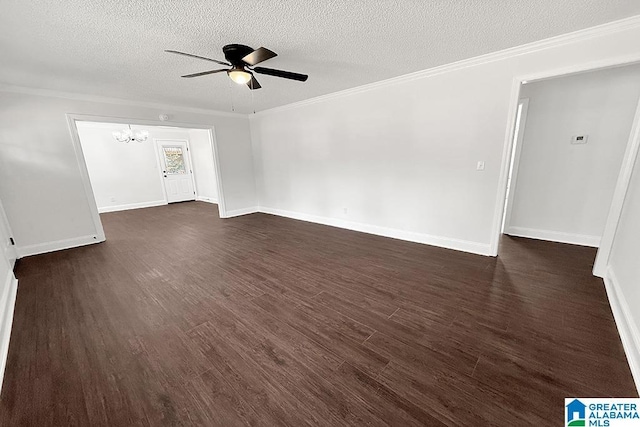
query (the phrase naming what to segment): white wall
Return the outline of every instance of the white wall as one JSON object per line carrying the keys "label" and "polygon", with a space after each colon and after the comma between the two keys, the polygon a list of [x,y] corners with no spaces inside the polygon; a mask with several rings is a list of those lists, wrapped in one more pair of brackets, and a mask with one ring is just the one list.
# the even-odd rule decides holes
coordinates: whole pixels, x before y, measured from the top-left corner
{"label": "white wall", "polygon": [[214,155],[207,130],[195,129],[189,131],[190,146],[196,183],[196,191],[199,200],[203,200],[211,202],[218,202],[218,192],[215,172]]}
{"label": "white wall", "polygon": [[91,242],[97,231],[92,219],[89,202],[85,194],[76,160],[70,131],[66,117],[67,113],[146,120],[156,120],[161,113],[168,113],[172,122],[214,126],[218,145],[220,170],[228,214],[254,206],[256,198],[249,126],[246,117],[212,113],[196,110],[157,107],[92,100],[77,96],[2,86],[0,92],[0,193],[18,246],[22,254],[35,253],[71,245]]}
{"label": "white wall", "polygon": [[637,387],[640,391],[640,247],[640,160],[636,159],[635,167],[631,179],[630,186],[627,191],[620,220],[616,232],[612,249],[608,263],[608,269],[609,295],[620,332],[631,368],[634,375]]}
{"label": "white wall", "polygon": [[[100,212],[125,209],[166,203],[159,169],[154,141],[156,137],[153,127],[145,127],[150,133],[149,139],[142,143],[120,143],[114,140],[112,131],[122,131],[128,124],[81,122],[77,122],[77,127],[97,206]],[[136,132],[139,127],[132,127]]]}
{"label": "white wall", "polygon": [[[260,203],[265,211],[283,215],[484,254],[493,254],[492,243],[501,219],[501,213],[496,207],[502,203],[503,193],[500,182],[508,156],[505,145],[514,78],[624,57],[640,57],[640,25],[634,24],[563,38],[561,42],[542,43],[514,54],[506,53],[442,68],[257,114],[251,121]],[[477,161],[485,161],[486,169],[481,172],[475,170]]]}
{"label": "white wall", "polygon": [[[594,246],[598,246],[604,228],[640,94],[640,65],[633,65],[547,80],[524,85],[520,97],[529,99],[524,137],[521,143],[517,175],[514,179],[514,195],[510,219],[505,230],[508,234]],[[587,144],[571,145],[571,136],[588,135]]]}

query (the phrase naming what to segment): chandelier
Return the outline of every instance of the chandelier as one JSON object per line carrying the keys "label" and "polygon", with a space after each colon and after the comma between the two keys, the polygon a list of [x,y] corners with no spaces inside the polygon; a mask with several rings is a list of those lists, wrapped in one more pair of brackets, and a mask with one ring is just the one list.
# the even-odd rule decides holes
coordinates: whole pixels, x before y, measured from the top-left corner
{"label": "chandelier", "polygon": [[128,143],[132,141],[139,142],[139,143],[143,142],[147,140],[149,136],[149,132],[145,130],[134,133],[132,129],[131,130],[131,125],[128,125],[128,128],[120,132],[114,131],[112,134],[116,141],[121,142]]}

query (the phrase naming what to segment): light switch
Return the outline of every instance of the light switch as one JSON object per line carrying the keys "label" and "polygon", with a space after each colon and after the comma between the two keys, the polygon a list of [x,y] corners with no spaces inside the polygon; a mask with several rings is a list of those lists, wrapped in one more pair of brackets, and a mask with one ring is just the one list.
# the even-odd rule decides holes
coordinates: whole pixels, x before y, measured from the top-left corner
{"label": "light switch", "polygon": [[483,161],[478,161],[477,164],[477,171],[484,171],[485,169],[485,162]]}
{"label": "light switch", "polygon": [[571,144],[586,144],[588,139],[588,135],[575,135],[577,136],[573,136],[571,140]]}

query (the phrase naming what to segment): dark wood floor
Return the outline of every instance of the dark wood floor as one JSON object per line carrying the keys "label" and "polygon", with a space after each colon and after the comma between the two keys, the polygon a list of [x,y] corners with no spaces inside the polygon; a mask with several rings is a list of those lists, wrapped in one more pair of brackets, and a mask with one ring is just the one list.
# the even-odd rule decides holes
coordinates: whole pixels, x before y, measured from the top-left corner
{"label": "dark wood floor", "polygon": [[594,249],[505,237],[499,258],[483,257],[259,214],[220,221],[215,205],[195,202],[102,215],[108,241],[102,244],[23,259],[18,266],[19,288],[5,380],[0,401],[0,426],[261,425],[393,425],[488,425],[513,426],[562,424],[564,396],[637,396],[601,281],[590,274]]}

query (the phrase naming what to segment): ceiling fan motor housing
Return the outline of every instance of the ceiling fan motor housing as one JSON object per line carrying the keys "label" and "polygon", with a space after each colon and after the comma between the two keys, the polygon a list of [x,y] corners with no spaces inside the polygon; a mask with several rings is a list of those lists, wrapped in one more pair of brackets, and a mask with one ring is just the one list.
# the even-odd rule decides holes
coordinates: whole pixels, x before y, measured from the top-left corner
{"label": "ceiling fan motor housing", "polygon": [[236,67],[242,67],[246,65],[242,59],[243,58],[254,51],[254,49],[248,46],[239,44],[231,44],[223,46],[223,52],[227,61]]}

